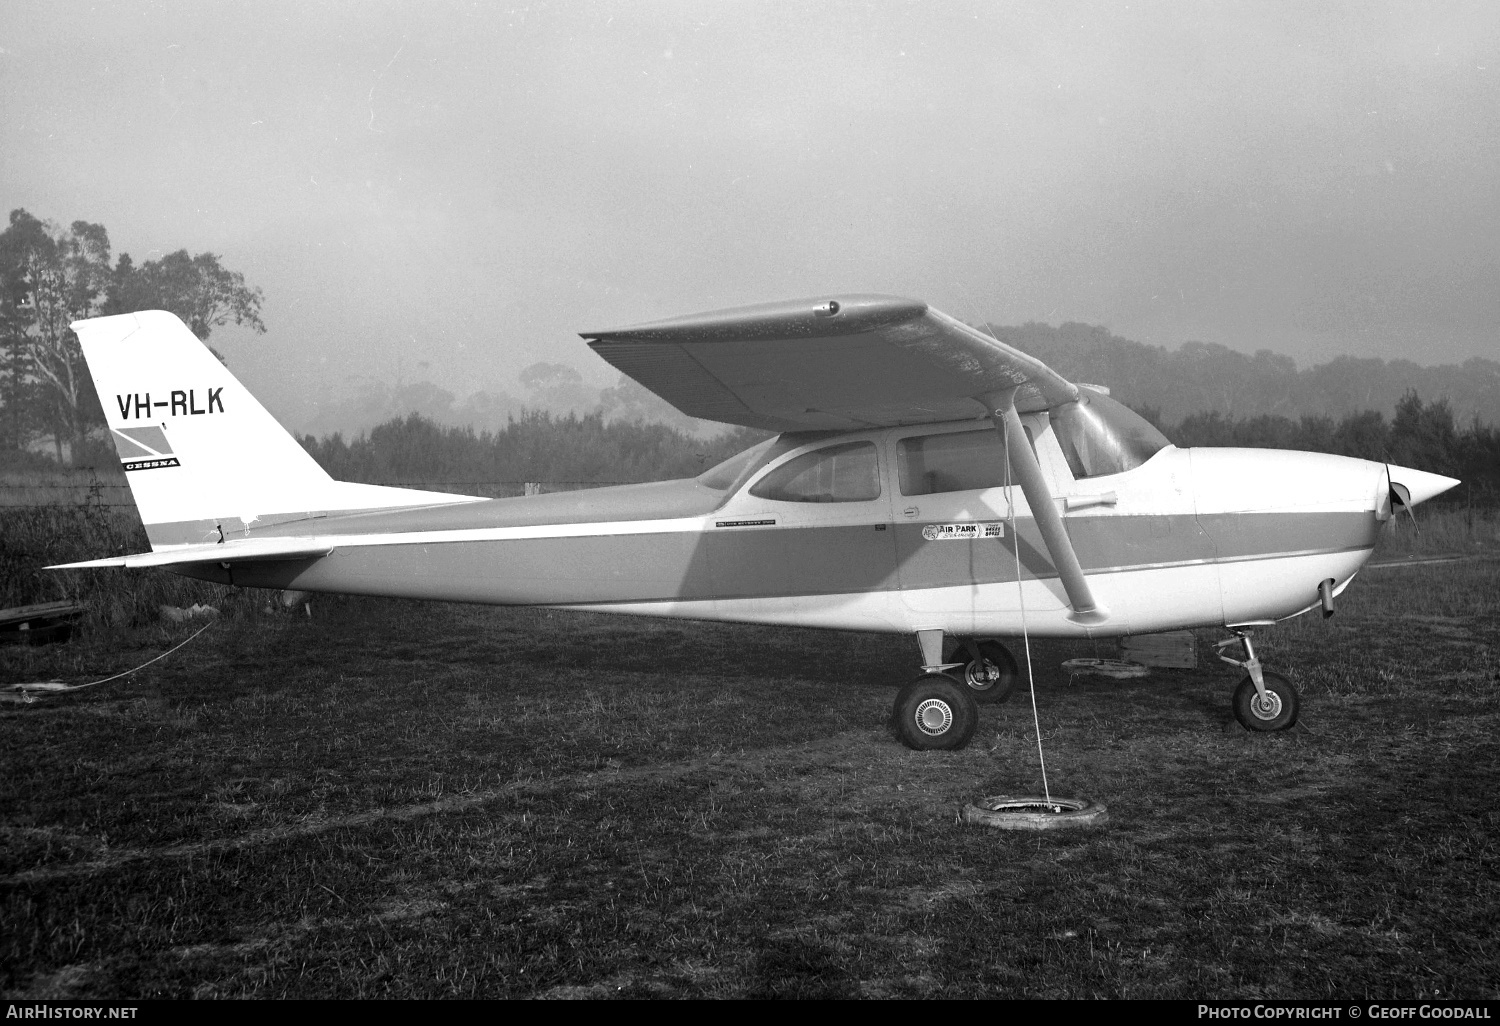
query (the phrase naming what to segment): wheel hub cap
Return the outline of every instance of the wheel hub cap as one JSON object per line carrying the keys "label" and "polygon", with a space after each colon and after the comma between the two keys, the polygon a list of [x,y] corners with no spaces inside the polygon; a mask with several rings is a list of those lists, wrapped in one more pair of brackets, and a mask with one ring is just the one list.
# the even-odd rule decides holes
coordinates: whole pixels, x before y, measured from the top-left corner
{"label": "wheel hub cap", "polygon": [[1259,719],[1268,721],[1276,719],[1282,711],[1282,702],[1280,696],[1268,688],[1263,696],[1256,694],[1251,698],[1250,707],[1253,714]]}
{"label": "wheel hub cap", "polygon": [[916,724],[923,733],[932,736],[941,736],[952,726],[953,718],[951,710],[946,703],[938,699],[927,699],[917,706],[915,717]]}

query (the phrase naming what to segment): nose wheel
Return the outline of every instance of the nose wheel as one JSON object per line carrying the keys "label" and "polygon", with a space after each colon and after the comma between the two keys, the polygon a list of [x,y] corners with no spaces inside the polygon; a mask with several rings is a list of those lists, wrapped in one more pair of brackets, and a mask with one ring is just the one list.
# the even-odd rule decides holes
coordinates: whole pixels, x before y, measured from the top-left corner
{"label": "nose wheel", "polygon": [[[1247,669],[1247,675],[1236,687],[1231,701],[1235,719],[1248,731],[1271,732],[1289,729],[1297,722],[1300,706],[1299,694],[1289,680],[1281,674],[1263,670],[1247,631],[1236,631],[1236,637],[1218,643],[1218,657],[1224,662]],[[1225,649],[1237,643],[1242,644],[1245,657],[1241,660],[1225,654]]]}
{"label": "nose wheel", "polygon": [[1285,677],[1274,672],[1262,671],[1263,694],[1257,690],[1253,679],[1247,675],[1236,687],[1232,701],[1235,718],[1242,726],[1255,731],[1276,731],[1288,729],[1296,723],[1299,710],[1299,696],[1295,689]]}

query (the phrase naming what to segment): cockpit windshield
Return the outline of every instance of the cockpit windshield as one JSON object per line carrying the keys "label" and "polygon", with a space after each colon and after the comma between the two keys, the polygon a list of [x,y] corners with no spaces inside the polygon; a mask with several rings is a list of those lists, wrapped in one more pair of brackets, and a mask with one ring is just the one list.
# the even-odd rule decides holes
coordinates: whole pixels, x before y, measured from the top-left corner
{"label": "cockpit windshield", "polygon": [[1080,400],[1053,408],[1050,412],[1051,426],[1075,478],[1079,479],[1104,476],[1123,472],[1143,464],[1159,451],[1172,444],[1163,434],[1141,416],[1103,393],[1081,385]]}
{"label": "cockpit windshield", "polygon": [[699,484],[716,491],[726,491],[744,476],[746,470],[758,466],[763,460],[764,454],[776,440],[772,438],[758,443],[730,457],[697,476],[696,480]]}
{"label": "cockpit windshield", "polygon": [[725,460],[699,475],[695,480],[702,486],[723,492],[737,491],[745,482],[763,466],[795,448],[837,434],[829,431],[811,431],[807,432],[788,432],[767,439]]}

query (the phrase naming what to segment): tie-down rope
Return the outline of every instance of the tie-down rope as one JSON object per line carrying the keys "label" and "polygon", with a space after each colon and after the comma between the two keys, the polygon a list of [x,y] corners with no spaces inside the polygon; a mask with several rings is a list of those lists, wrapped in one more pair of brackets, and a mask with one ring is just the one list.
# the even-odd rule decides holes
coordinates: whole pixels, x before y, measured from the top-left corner
{"label": "tie-down rope", "polygon": [[9,685],[6,690],[19,692],[26,703],[33,702],[38,694],[64,694],[74,692],[105,683],[130,675],[170,655],[190,642],[217,621],[210,620],[191,635],[168,650],[133,668],[96,681],[78,685],[70,685],[58,680],[38,682],[20,683]]}
{"label": "tie-down rope", "polygon": [[1009,524],[1015,555],[1015,568],[1025,655],[1038,755],[1044,787],[1044,795],[1047,805],[1052,805],[1046,771],[1041,729],[1040,730],[1031,653],[1029,646],[1029,636],[1020,557],[1020,538],[1017,530],[1012,478],[1009,436],[1010,422],[1003,419],[1005,450],[1005,477]]}

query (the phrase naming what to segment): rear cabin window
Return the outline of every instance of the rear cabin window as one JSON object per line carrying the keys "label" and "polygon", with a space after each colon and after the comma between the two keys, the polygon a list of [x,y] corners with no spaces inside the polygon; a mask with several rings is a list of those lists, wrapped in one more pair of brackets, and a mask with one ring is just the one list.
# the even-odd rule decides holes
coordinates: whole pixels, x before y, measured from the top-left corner
{"label": "rear cabin window", "polygon": [[1000,487],[1004,485],[1005,455],[999,435],[992,429],[903,438],[898,442],[898,474],[902,495],[909,496]]}
{"label": "rear cabin window", "polygon": [[794,458],[769,473],[751,488],[749,494],[759,498],[780,501],[824,503],[866,501],[879,498],[881,490],[875,444],[868,442],[854,442],[815,450]]}
{"label": "rear cabin window", "polygon": [[1075,479],[1097,477],[1120,473],[1141,465],[1171,443],[1164,435],[1141,416],[1110,397],[1086,388],[1080,388],[1080,400],[1053,408],[1050,412],[1052,428]]}

